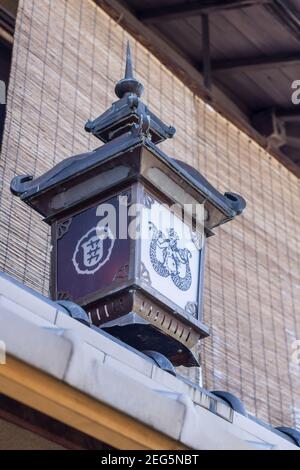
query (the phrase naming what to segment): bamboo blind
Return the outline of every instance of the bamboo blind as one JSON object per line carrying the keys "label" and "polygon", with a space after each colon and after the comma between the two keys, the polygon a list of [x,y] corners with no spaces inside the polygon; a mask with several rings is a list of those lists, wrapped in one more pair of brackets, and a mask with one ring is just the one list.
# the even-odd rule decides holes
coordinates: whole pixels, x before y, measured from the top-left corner
{"label": "bamboo blind", "polygon": [[[178,128],[175,138],[161,145],[174,157],[183,159],[198,168],[221,191],[230,190],[238,192],[247,199],[247,208],[244,215],[218,229],[216,235],[208,241],[204,320],[212,329],[212,336],[203,342],[202,359],[205,386],[209,389],[229,390],[241,398],[251,413],[275,425],[300,425],[300,366],[291,363],[292,342],[300,337],[299,306],[300,302],[299,217],[299,183],[296,177],[259,146],[198,98],[137,42],[131,39],[137,76],[145,85],[145,101],[164,121]],[[123,75],[125,47],[128,34],[90,0],[21,0],[17,20],[11,77],[8,96],[6,125],[0,169],[0,268],[47,295],[49,264],[49,233],[47,227],[35,213],[9,194],[9,185],[13,175],[26,173],[39,175],[67,156],[98,146],[99,142],[82,129],[87,118],[94,118],[106,109],[114,99],[114,84]]]}

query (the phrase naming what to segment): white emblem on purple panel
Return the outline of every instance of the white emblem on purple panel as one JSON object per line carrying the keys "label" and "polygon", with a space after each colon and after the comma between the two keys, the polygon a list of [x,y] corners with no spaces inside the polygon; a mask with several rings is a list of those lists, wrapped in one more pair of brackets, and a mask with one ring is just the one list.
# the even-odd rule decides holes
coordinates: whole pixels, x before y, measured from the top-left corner
{"label": "white emblem on purple panel", "polygon": [[115,240],[112,233],[108,227],[95,227],[91,229],[84,235],[78,241],[72,258],[73,264],[78,274],[93,274],[101,268],[109,259],[111,255]]}

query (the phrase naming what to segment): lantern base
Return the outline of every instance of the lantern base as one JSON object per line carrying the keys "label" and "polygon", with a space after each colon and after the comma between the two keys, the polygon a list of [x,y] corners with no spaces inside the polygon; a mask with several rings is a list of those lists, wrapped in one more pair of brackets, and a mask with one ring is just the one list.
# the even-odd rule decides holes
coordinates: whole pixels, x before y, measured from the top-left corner
{"label": "lantern base", "polygon": [[[138,288],[134,287],[119,291],[107,297],[100,299],[95,302],[91,302],[91,298],[86,304],[80,304],[88,313],[93,324],[101,328],[105,325],[123,325],[123,319],[125,319],[125,324],[128,325],[128,315],[134,314],[139,323],[145,322],[142,324],[151,325],[153,330],[162,332],[160,337],[161,341],[166,341],[165,337],[172,338],[177,343],[190,350],[197,344],[199,340],[208,336],[209,332],[208,328],[194,317],[186,312],[178,313],[152,295],[143,288]],[[138,323],[136,320],[130,323]],[[150,343],[149,349],[153,349]]]}
{"label": "lantern base", "polygon": [[141,352],[148,350],[155,351],[163,355],[172,363],[174,367],[182,366],[189,367],[200,367],[199,363],[191,351],[186,346],[170,336],[165,334],[160,330],[145,320],[134,313],[130,313],[112,321],[101,325],[101,329]]}

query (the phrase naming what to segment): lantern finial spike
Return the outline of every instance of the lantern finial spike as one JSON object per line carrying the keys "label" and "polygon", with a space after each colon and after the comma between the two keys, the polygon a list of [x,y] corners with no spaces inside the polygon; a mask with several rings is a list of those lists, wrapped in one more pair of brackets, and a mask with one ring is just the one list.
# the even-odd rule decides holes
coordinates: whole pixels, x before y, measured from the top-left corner
{"label": "lantern finial spike", "polygon": [[127,43],[126,58],[125,77],[117,82],[115,89],[116,95],[121,99],[127,94],[133,94],[139,97],[142,95],[143,90],[143,86],[133,75],[133,66],[132,61],[131,50],[129,40]]}
{"label": "lantern finial spike", "polygon": [[133,78],[133,68],[131,52],[130,43],[128,39],[127,46],[126,57],[126,61],[125,78],[128,79]]}

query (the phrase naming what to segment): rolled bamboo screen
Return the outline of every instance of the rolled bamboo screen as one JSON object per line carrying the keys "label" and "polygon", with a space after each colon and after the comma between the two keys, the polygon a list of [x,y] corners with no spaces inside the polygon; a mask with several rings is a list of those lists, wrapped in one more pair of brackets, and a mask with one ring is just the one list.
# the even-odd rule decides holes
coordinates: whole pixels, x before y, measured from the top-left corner
{"label": "rolled bamboo screen", "polygon": [[[137,42],[131,39],[137,77],[145,84],[145,101],[163,120],[177,128],[176,137],[162,145],[174,157],[183,159],[198,168],[220,191],[231,190],[241,193],[248,201],[245,214],[215,231],[216,235],[208,241],[204,320],[212,329],[212,336],[204,341],[201,352],[205,388],[228,390],[241,398],[251,413],[275,425],[300,425],[300,366],[292,363],[293,341],[300,338],[300,256],[299,183],[296,177],[253,141],[197,97]],[[47,227],[35,213],[10,194],[9,185],[13,175],[26,173],[39,175],[67,156],[98,146],[99,142],[83,130],[86,118],[94,118],[106,109],[114,99],[114,84],[123,74],[123,59],[128,34],[90,0],[21,0],[17,20],[11,77],[8,96],[6,125],[0,169],[0,268],[44,294],[48,292],[49,254],[50,239]]]}

